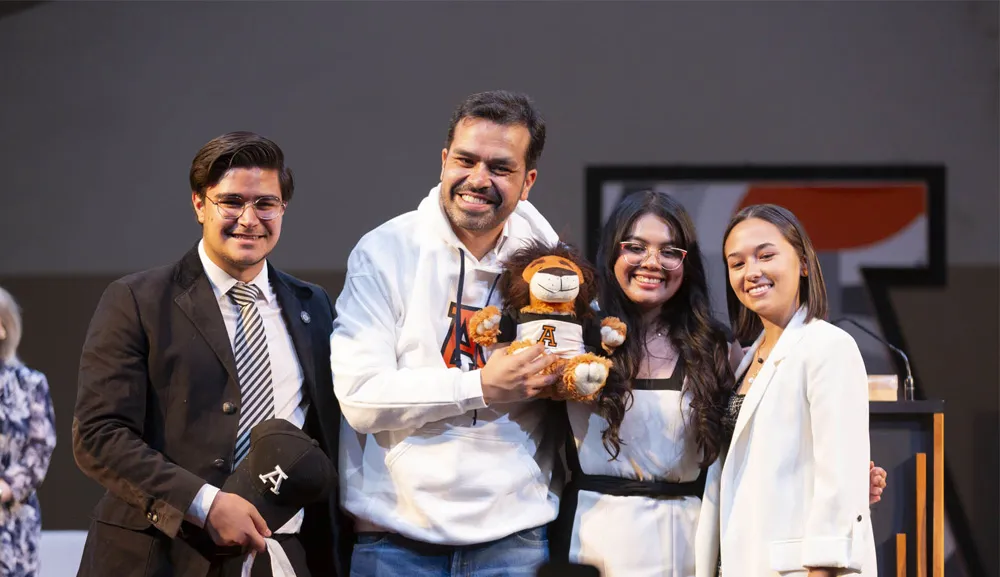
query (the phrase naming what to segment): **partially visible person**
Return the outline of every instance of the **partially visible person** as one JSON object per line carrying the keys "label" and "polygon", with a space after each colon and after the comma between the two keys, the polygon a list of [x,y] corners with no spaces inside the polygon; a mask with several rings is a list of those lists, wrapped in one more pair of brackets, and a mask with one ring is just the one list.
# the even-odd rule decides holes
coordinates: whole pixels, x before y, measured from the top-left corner
{"label": "partially visible person", "polygon": [[56,442],[54,411],[45,375],[24,365],[16,356],[22,333],[22,322],[19,307],[9,292],[0,287],[0,577],[36,577],[40,570],[39,548],[41,535],[41,511],[36,491],[44,480]]}
{"label": "partially visible person", "polygon": [[791,212],[774,204],[745,207],[731,219],[725,234],[723,256],[728,272],[727,302],[736,338],[755,342],[736,370],[736,386],[727,408],[727,444],[718,497],[722,575],[755,577],[784,576],[830,577],[849,573],[864,576],[877,576],[876,555],[869,508],[871,487],[867,374],[859,348],[850,334],[823,320],[827,314],[827,295],[819,260],[805,229]]}

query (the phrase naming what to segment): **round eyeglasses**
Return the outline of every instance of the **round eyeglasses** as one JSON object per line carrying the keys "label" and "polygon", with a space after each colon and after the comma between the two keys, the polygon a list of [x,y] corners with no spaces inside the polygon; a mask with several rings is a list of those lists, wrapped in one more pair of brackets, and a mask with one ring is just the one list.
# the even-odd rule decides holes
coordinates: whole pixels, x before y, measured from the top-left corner
{"label": "round eyeglasses", "polygon": [[257,217],[262,220],[271,220],[282,215],[287,204],[277,197],[269,196],[258,197],[252,200],[246,200],[238,196],[227,196],[214,200],[206,195],[206,199],[215,204],[221,217],[225,219],[238,219],[242,216],[249,205],[253,205]]}
{"label": "round eyeglasses", "polygon": [[687,253],[686,250],[674,247],[666,247],[658,249],[653,247],[649,247],[642,243],[631,241],[625,241],[620,243],[621,255],[625,262],[631,266],[641,266],[647,259],[650,255],[654,256],[658,265],[663,269],[667,271],[672,271],[680,267]]}

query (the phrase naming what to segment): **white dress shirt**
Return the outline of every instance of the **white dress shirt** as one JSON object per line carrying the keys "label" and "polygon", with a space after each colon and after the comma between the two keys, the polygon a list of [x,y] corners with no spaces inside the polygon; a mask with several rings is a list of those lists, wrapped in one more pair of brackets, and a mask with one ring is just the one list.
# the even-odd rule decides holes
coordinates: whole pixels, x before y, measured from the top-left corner
{"label": "white dress shirt", "polygon": [[[295,352],[291,336],[281,314],[281,309],[270,283],[266,261],[261,271],[250,283],[261,289],[262,296],[257,305],[264,326],[271,366],[275,413],[275,417],[286,419],[301,429],[304,424],[308,403],[303,403],[303,373]],[[198,246],[199,256],[220,308],[230,340],[230,345],[234,345],[239,308],[230,299],[227,293],[238,282],[208,258],[201,240]],[[204,528],[207,516],[213,502],[220,489],[207,482],[199,491],[189,508],[186,520]],[[269,528],[275,533],[297,533],[301,527],[304,511],[300,511],[279,529]],[[244,567],[244,573],[248,574],[249,567]]]}

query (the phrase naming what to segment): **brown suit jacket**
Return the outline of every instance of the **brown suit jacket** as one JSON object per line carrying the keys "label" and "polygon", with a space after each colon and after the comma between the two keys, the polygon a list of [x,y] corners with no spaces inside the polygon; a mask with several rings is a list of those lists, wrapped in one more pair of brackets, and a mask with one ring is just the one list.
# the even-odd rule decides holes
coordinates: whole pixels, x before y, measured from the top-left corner
{"label": "brown suit jacket", "polygon": [[[203,529],[183,520],[186,512],[204,482],[221,488],[231,470],[239,417],[240,395],[236,363],[221,312],[195,247],[176,264],[130,275],[111,283],[102,297],[90,325],[81,357],[77,401],[73,423],[73,448],[78,467],[108,490],[95,509],[78,575],[99,577],[204,576],[220,552]],[[268,272],[304,375],[303,386],[310,402],[305,428],[336,464],[341,411],[333,392],[329,347],[334,313],[330,298],[321,287],[300,281],[271,267]],[[302,532],[313,576],[346,575],[352,536],[333,490],[328,501],[307,508]]]}

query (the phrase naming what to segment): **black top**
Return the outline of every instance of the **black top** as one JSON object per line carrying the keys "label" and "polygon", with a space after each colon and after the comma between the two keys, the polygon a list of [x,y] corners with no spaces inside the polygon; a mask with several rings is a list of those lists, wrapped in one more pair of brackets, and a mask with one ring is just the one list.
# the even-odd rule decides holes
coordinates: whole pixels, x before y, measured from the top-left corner
{"label": "black top", "polygon": [[735,427],[745,396],[746,395],[737,393],[743,380],[743,376],[741,376],[734,385],[733,392],[729,400],[726,413],[723,417],[725,444],[727,447],[731,442]]}
{"label": "black top", "polygon": [[632,381],[632,390],[646,390],[651,391],[662,390],[681,391],[684,379],[684,362],[678,361],[670,377],[662,378],[637,378]]}

